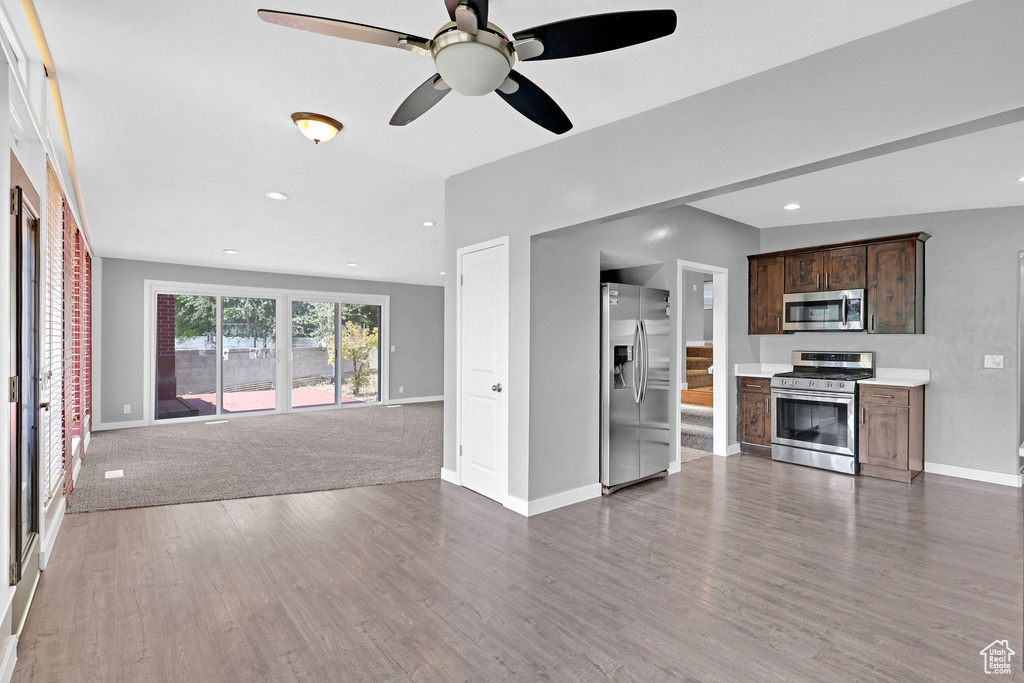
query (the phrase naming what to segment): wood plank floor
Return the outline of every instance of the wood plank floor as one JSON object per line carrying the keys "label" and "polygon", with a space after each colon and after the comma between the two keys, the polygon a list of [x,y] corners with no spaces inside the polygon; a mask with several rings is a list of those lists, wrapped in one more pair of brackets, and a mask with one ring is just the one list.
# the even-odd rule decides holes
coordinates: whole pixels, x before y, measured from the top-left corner
{"label": "wood plank floor", "polygon": [[1019,490],[926,475],[912,486],[835,474],[742,455],[705,458],[684,464],[681,473],[526,520],[465,489],[436,480],[326,492],[84,514],[67,517],[24,629],[14,681],[571,681],[612,680],[635,681],[964,681],[984,679],[980,650],[995,639],[1007,639],[1022,654],[1022,503]]}

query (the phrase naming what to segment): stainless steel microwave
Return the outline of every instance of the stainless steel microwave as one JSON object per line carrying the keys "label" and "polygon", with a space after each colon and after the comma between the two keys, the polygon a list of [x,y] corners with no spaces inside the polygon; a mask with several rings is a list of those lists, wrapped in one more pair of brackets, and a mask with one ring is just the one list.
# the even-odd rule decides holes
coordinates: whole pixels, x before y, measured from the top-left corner
{"label": "stainless steel microwave", "polygon": [[782,328],[783,332],[808,331],[861,331],[865,329],[866,310],[864,304],[864,289],[851,289],[847,290],[783,294],[783,313]]}

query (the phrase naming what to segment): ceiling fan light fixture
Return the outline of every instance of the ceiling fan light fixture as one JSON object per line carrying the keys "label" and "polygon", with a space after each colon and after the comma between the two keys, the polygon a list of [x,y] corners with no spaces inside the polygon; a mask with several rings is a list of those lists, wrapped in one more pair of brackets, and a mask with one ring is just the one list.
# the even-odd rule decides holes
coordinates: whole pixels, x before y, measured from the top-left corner
{"label": "ceiling fan light fixture", "polygon": [[480,96],[491,93],[502,84],[510,72],[512,65],[507,57],[499,50],[481,42],[455,42],[438,51],[434,58],[436,69],[445,83],[453,90],[463,95]]}
{"label": "ceiling fan light fixture", "polygon": [[343,125],[335,119],[324,115],[308,112],[296,112],[291,115],[292,120],[304,136],[312,140],[317,144],[322,141],[330,141],[342,129]]}

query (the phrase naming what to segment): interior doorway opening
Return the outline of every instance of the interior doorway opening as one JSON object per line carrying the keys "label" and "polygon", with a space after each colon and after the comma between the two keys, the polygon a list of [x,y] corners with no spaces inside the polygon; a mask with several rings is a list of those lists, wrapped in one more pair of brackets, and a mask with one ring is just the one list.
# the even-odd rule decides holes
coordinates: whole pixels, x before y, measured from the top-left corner
{"label": "interior doorway opening", "polygon": [[675,317],[676,337],[680,340],[676,362],[679,393],[678,427],[679,441],[679,464],[702,457],[708,452],[726,456],[727,440],[727,410],[728,274],[725,268],[680,260],[677,264]]}

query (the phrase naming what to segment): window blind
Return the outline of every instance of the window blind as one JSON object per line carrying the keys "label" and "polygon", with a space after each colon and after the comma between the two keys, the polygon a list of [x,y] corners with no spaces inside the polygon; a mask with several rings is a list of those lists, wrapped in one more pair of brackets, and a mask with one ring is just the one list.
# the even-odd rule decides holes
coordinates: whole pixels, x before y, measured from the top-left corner
{"label": "window blind", "polygon": [[47,167],[45,253],[45,289],[43,296],[44,318],[43,322],[44,356],[42,360],[40,393],[42,400],[49,403],[49,409],[42,413],[41,455],[43,460],[46,502],[56,493],[64,472],[63,392],[63,307],[64,255],[63,194],[55,173],[48,163]]}

